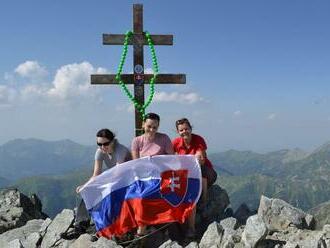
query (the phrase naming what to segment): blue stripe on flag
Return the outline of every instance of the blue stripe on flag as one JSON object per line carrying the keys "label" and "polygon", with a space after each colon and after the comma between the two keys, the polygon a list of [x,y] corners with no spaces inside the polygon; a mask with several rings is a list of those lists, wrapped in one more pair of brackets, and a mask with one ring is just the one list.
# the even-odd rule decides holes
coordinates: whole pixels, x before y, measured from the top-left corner
{"label": "blue stripe on flag", "polygon": [[[98,231],[110,225],[115,222],[120,213],[122,205],[125,200],[142,198],[145,199],[162,199],[160,192],[160,179],[152,179],[145,181],[136,181],[132,184],[112,192],[104,198],[104,199],[91,209],[89,211],[93,219],[96,226],[97,231]],[[183,199],[182,203],[192,203],[198,196],[200,184],[200,180],[193,178],[188,178],[187,192],[184,199]],[[174,194],[172,194],[167,196],[172,198],[173,202],[177,202],[182,201]]]}

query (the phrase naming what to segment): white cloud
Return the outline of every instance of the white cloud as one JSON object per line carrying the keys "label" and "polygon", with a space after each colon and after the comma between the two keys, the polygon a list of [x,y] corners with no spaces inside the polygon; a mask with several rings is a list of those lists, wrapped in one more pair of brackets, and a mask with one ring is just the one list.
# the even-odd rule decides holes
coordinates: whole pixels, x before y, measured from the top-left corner
{"label": "white cloud", "polygon": [[145,74],[153,74],[153,69],[151,68],[146,68],[144,71]]}
{"label": "white cloud", "polygon": [[20,94],[21,100],[25,101],[29,100],[40,99],[40,98],[45,96],[47,92],[48,88],[43,87],[40,85],[32,84],[30,84],[23,87],[20,90]]}
{"label": "white cloud", "polygon": [[4,85],[0,85],[0,106],[8,106],[13,102],[16,97],[17,93],[15,90]]}
{"label": "white cloud", "polygon": [[53,80],[51,82],[47,81],[45,77],[47,73],[46,69],[40,66],[37,61],[26,61],[18,66],[15,70],[17,74],[25,79],[32,79],[23,84],[17,84],[10,73],[5,73],[5,81],[8,81],[6,85],[0,87],[0,105],[3,105],[15,102],[16,103],[24,103],[36,101],[46,103],[46,102],[57,105],[58,103],[62,104],[72,101],[90,100],[98,102],[102,101],[99,87],[93,87],[90,83],[90,74],[103,74],[108,73],[106,69],[102,68],[94,68],[89,62],[76,63],[64,65],[57,70]]}
{"label": "white cloud", "polygon": [[267,119],[269,120],[273,120],[277,117],[276,113],[272,113],[268,115]]}
{"label": "white cloud", "polygon": [[240,110],[238,110],[233,113],[234,116],[238,116],[242,114]]}
{"label": "white cloud", "polygon": [[95,68],[88,62],[83,62],[79,64],[76,63],[65,65],[58,69],[54,79],[52,83],[53,87],[48,90],[47,94],[51,97],[59,99],[67,99],[77,97],[94,97],[93,92],[96,92],[91,90],[92,87],[90,83],[90,74],[103,74],[107,73],[106,69],[102,68]]}
{"label": "white cloud", "polygon": [[192,104],[203,101],[203,98],[198,95],[198,94],[193,92],[187,93],[183,93],[173,92],[169,93],[165,92],[156,92],[154,96],[154,101],[157,102],[175,102],[185,104]]}
{"label": "white cloud", "polygon": [[48,73],[46,69],[44,67],[40,66],[38,62],[36,61],[26,61],[18,66],[15,70],[16,73],[22,77],[26,78],[35,79],[39,79],[39,80],[45,77]]}
{"label": "white cloud", "polygon": [[135,110],[134,105],[129,103],[130,104],[118,105],[116,106],[115,109],[117,112],[121,112],[125,111],[126,112],[133,113]]}

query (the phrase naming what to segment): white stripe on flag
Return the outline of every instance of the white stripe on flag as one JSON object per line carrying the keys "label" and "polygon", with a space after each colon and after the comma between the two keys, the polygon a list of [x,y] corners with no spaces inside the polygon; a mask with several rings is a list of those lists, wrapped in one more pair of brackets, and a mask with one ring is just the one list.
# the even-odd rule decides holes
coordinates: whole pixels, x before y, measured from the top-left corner
{"label": "white stripe on flag", "polygon": [[133,183],[138,180],[156,179],[160,179],[160,174],[164,171],[171,170],[188,169],[188,178],[192,178],[201,179],[201,171],[197,160],[194,155],[157,155],[159,156],[146,157],[126,162],[116,166],[104,172],[85,185],[80,192],[85,202],[87,209],[90,209],[101,201],[105,197],[114,191],[132,184]]}

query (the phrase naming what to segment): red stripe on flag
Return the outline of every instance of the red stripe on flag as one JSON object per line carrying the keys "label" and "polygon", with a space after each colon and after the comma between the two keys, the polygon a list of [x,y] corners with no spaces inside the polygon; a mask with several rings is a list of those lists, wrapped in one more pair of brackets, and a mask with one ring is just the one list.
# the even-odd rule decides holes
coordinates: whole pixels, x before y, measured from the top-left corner
{"label": "red stripe on flag", "polygon": [[164,200],[160,199],[155,199],[151,200],[145,199],[132,199],[130,200],[124,201],[118,219],[111,225],[97,232],[97,236],[103,236],[109,238],[114,235],[119,236],[124,234],[129,231],[142,225],[152,225],[172,222],[176,222],[183,223],[192,212],[194,204],[182,203],[177,207],[173,207]]}

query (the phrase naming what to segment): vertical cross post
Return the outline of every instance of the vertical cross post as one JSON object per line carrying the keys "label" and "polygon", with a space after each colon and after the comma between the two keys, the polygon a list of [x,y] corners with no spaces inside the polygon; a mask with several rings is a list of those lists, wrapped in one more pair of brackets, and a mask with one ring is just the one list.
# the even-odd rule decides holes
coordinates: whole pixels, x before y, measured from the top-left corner
{"label": "vertical cross post", "polygon": [[[122,74],[121,77],[122,81],[126,84],[134,84],[134,98],[140,105],[144,105],[144,85],[149,84],[153,74],[144,74],[144,52],[143,47],[148,44],[148,42],[143,31],[143,4],[133,4],[133,34],[128,43],[129,45],[133,45],[133,52],[134,56],[133,61],[134,74]],[[157,74],[154,84],[185,84],[186,80],[186,74]],[[98,75],[91,75],[91,84],[103,85],[112,84],[119,84],[116,80],[116,75],[112,74],[108,75],[96,74]],[[125,40],[125,34],[103,34],[103,45],[123,45]],[[173,35],[150,35],[152,41],[154,45],[173,45]],[[135,107],[135,135],[137,136],[143,134],[142,124],[143,120],[140,112]]]}
{"label": "vertical cross post", "polygon": [[[141,44],[138,42],[134,42],[133,48],[134,58],[134,66],[133,64],[134,72],[134,95],[136,100],[142,105],[144,104],[144,85],[143,80],[137,80],[136,74],[136,70],[135,69],[137,65],[141,65],[143,69],[144,67],[144,62],[143,43]],[[143,6],[139,4],[134,4],[133,7],[133,32],[134,34],[144,36],[143,31]],[[136,126],[135,133],[136,136],[143,134],[142,125],[142,121],[143,123],[142,117],[138,110],[135,107],[135,128]],[[144,74],[144,68],[142,73]]]}

